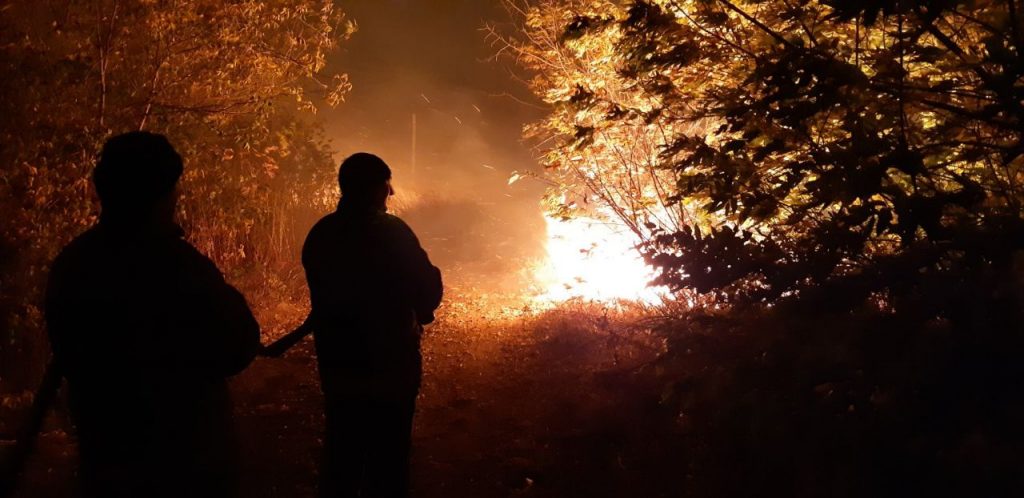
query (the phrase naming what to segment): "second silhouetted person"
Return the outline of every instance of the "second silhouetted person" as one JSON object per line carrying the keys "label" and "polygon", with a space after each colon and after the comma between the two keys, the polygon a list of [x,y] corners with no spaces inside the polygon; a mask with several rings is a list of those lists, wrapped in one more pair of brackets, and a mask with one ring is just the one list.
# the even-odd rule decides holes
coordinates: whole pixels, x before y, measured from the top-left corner
{"label": "second silhouetted person", "polygon": [[390,168],[376,155],[361,153],[348,157],[339,168],[339,182],[342,194],[337,210],[319,221],[307,237],[302,256],[312,300],[312,323],[326,412],[325,454],[321,473],[320,496],[341,497],[402,497],[408,494],[409,456],[413,415],[422,372],[420,341],[423,324],[430,323],[443,295],[440,271],[432,265],[411,229],[400,218],[386,213],[387,198],[392,194]]}

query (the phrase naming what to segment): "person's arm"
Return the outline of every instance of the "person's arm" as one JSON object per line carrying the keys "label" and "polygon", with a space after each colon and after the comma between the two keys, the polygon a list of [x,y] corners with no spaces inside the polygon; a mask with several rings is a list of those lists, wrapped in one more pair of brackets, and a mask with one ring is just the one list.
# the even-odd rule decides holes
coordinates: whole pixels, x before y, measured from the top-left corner
{"label": "person's arm", "polygon": [[183,267],[186,297],[181,314],[180,326],[189,329],[187,336],[192,343],[182,345],[186,361],[215,375],[222,376],[236,375],[247,367],[260,349],[260,328],[242,294],[226,282],[220,272],[212,262],[189,245]]}
{"label": "person's arm", "polygon": [[428,324],[434,321],[434,312],[440,305],[443,295],[443,284],[440,270],[430,262],[429,257],[422,247],[413,231],[403,222],[396,218],[398,227],[396,233],[399,264],[404,269],[410,285],[410,291],[413,307],[416,312],[418,321],[422,324]]}
{"label": "person's arm", "polygon": [[63,252],[52,264],[45,293],[44,314],[47,332],[54,359],[54,363],[66,365],[73,361],[72,353],[77,349],[70,342],[74,337],[70,332],[70,322],[73,315],[70,304],[66,300],[65,282],[67,278]]}
{"label": "person's arm", "polygon": [[52,361],[56,371],[60,372],[62,376],[74,376],[85,366],[91,364],[89,360],[95,348],[96,337],[92,337],[86,332],[92,329],[98,311],[95,302],[89,300],[93,295],[83,295],[78,289],[81,285],[82,276],[75,272],[75,268],[81,266],[81,262],[75,263],[74,249],[65,248],[52,264],[48,278],[43,307],[46,329],[53,357]]}

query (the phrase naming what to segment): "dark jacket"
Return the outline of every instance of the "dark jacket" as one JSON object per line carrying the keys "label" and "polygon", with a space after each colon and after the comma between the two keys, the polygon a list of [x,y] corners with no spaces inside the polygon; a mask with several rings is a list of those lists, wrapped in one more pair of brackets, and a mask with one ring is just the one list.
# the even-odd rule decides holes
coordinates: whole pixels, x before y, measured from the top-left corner
{"label": "dark jacket", "polygon": [[306,239],[302,257],[311,294],[316,348],[325,392],[340,389],[368,390],[377,393],[409,392],[418,389],[421,367],[419,344],[422,325],[433,321],[433,311],[439,306],[442,295],[441,272],[432,264],[411,229],[399,218],[384,212],[355,208],[342,201],[337,211],[321,219],[313,228]]}
{"label": "dark jacket", "polygon": [[259,328],[242,295],[226,283],[214,264],[185,241],[178,226],[137,228],[102,222],[67,245],[55,262],[50,275],[45,312],[56,362],[67,378],[72,410],[80,442],[83,476],[88,495],[170,496],[187,492],[189,496],[229,495],[234,485],[234,446],[226,378],[241,371],[251,362],[259,346]]}

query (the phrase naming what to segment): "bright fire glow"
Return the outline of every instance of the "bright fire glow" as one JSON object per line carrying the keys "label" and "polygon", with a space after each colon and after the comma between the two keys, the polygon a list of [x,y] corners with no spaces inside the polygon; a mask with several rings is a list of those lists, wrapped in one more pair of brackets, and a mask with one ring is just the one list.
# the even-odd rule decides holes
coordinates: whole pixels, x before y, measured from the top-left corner
{"label": "bright fire glow", "polygon": [[581,217],[565,221],[545,216],[547,231],[547,244],[548,262],[538,270],[538,278],[546,291],[538,298],[543,301],[562,301],[576,297],[599,301],[631,300],[652,303],[659,302],[664,291],[647,285],[654,278],[654,270],[645,264],[635,249],[635,240],[632,233],[622,227],[590,218]]}

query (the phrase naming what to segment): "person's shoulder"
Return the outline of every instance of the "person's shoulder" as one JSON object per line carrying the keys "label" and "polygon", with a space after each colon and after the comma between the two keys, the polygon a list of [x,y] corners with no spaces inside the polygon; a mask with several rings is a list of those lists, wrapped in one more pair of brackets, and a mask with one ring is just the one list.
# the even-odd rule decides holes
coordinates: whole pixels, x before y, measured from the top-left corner
{"label": "person's shoulder", "polygon": [[310,231],[311,234],[315,232],[331,232],[343,229],[351,221],[349,216],[344,213],[337,211],[333,211],[323,216],[315,223]]}
{"label": "person's shoulder", "polygon": [[379,219],[379,223],[389,228],[411,232],[412,230],[407,223],[398,216],[388,213],[383,213]]}
{"label": "person's shoulder", "polygon": [[198,262],[213,264],[212,260],[205,254],[184,238],[175,238],[169,243],[168,247],[182,257]]}
{"label": "person's shoulder", "polygon": [[378,223],[389,238],[418,244],[418,239],[413,230],[406,222],[399,217],[390,213],[386,213],[381,215]]}
{"label": "person's shoulder", "polygon": [[222,278],[222,274],[212,259],[202,252],[188,241],[183,234],[171,238],[165,242],[160,242],[160,246],[167,249],[159,249],[163,254],[169,256],[169,262],[173,261],[175,271],[181,271],[187,273],[197,273],[207,275],[213,275]]}
{"label": "person's shoulder", "polygon": [[337,212],[332,212],[319,219],[312,227],[308,233],[306,239],[307,244],[312,240],[316,240],[322,238],[326,235],[334,232],[338,230],[342,221]]}
{"label": "person's shoulder", "polygon": [[94,226],[77,236],[65,246],[59,252],[52,265],[53,269],[63,267],[83,259],[87,259],[90,254],[101,251],[104,244],[101,232]]}
{"label": "person's shoulder", "polygon": [[103,232],[98,225],[94,225],[78,235],[72,241],[67,244],[62,252],[66,252],[73,253],[87,250],[103,244],[105,240],[103,236]]}
{"label": "person's shoulder", "polygon": [[314,261],[321,261],[338,246],[343,228],[343,221],[337,212],[332,212],[319,219],[308,232],[302,246],[302,260],[304,265]]}

